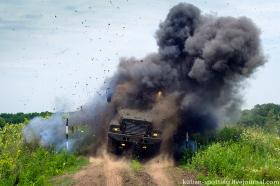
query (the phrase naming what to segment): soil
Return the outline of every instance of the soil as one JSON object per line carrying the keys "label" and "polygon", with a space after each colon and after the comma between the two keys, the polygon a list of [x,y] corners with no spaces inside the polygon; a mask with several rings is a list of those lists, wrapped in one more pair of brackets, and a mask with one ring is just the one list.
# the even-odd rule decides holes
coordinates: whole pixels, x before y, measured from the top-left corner
{"label": "soil", "polygon": [[52,183],[55,185],[87,186],[168,186],[183,185],[183,180],[196,180],[195,174],[185,171],[180,168],[176,167],[173,162],[169,159],[161,157],[157,157],[153,159],[142,164],[141,170],[134,170],[131,166],[131,160],[126,159],[117,157],[104,153],[97,157],[89,157],[90,163],[78,172],[70,175],[65,175],[55,178],[57,180]]}

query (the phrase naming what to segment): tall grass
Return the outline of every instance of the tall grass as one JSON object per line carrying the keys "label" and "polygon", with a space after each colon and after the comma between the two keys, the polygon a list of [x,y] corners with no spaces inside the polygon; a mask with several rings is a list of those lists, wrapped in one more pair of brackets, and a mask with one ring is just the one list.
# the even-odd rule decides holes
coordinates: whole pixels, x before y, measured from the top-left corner
{"label": "tall grass", "polygon": [[15,185],[48,185],[48,181],[51,176],[62,174],[63,172],[68,171],[74,170],[87,163],[87,159],[70,154],[64,151],[58,153],[53,150],[48,150],[41,147],[35,146],[30,146],[25,144],[23,140],[22,131],[24,125],[21,124],[17,125],[7,125],[0,130],[0,185],[6,185],[4,186]]}
{"label": "tall grass", "polygon": [[280,140],[278,135],[265,132],[261,129],[257,128],[250,128],[244,130],[241,134],[238,140],[221,141],[213,143],[207,148],[199,152],[192,158],[191,162],[185,165],[185,168],[194,170],[200,173],[200,179],[205,180],[210,180],[222,178],[224,179],[255,180],[280,180]]}

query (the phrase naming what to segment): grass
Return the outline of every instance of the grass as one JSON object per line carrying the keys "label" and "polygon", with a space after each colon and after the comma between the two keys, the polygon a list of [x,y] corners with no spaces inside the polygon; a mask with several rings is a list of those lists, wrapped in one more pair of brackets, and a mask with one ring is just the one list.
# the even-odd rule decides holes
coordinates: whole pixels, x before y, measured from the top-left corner
{"label": "grass", "polygon": [[69,175],[62,175],[64,176],[59,176],[52,178],[49,182],[50,185],[65,186],[70,186],[75,184],[75,180]]}
{"label": "grass", "polygon": [[87,158],[74,155],[67,152],[66,151],[56,152],[53,150],[48,150],[44,148],[37,146],[32,146],[25,144],[23,138],[22,133],[23,123],[18,125],[7,125],[0,130],[0,185],[6,185],[4,186],[15,185],[49,185],[50,178],[56,175],[60,175],[66,172],[73,172],[79,169],[88,162]]}
{"label": "grass", "polygon": [[257,128],[248,128],[243,130],[238,140],[230,140],[215,142],[210,145],[205,149],[200,151],[192,157],[192,160],[188,163],[184,165],[185,169],[193,170],[199,173],[199,179],[205,181],[219,179],[225,179],[232,180],[230,179],[243,180],[280,180],[280,139],[278,135],[265,132],[261,129]]}
{"label": "grass", "polygon": [[142,170],[143,168],[141,163],[137,160],[132,160],[131,163],[131,167],[133,171],[137,172]]}

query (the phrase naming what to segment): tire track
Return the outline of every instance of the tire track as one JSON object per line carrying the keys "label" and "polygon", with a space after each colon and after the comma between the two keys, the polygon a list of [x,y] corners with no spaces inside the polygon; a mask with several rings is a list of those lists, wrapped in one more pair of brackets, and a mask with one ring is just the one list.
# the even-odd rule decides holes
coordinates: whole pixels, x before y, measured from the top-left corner
{"label": "tire track", "polygon": [[97,157],[90,157],[90,165],[86,167],[77,173],[73,175],[75,182],[75,186],[102,185],[107,186],[133,186],[137,185],[142,186],[171,186],[176,185],[177,182],[173,181],[174,177],[169,173],[170,169],[174,169],[174,164],[172,160],[162,157],[158,157],[151,160],[142,164],[142,170],[138,171],[132,170],[131,165],[129,160],[117,158],[106,153],[104,153]]}
{"label": "tire track", "polygon": [[149,161],[144,165],[146,173],[148,173],[153,179],[156,184],[162,186],[171,186],[175,185],[173,181],[167,172],[168,168],[173,167],[174,165],[173,161],[167,158],[159,156]]}

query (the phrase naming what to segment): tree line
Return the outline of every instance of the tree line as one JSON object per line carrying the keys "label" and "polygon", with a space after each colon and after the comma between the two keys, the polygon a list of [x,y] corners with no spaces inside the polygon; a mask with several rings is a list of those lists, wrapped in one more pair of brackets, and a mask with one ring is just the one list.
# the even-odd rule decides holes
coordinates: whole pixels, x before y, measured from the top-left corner
{"label": "tree line", "polygon": [[[271,103],[266,104],[256,105],[251,109],[242,110],[240,118],[237,123],[240,125],[247,126],[258,126],[273,130],[277,128],[278,129],[280,129],[280,105]],[[2,127],[7,123],[17,124],[26,122],[36,117],[47,117],[51,115],[52,113],[47,111],[46,112],[42,112],[24,113],[21,112],[13,114],[11,113],[1,113],[0,116],[0,127]]]}
{"label": "tree line", "polygon": [[36,117],[44,117],[44,118],[49,116],[53,113],[46,111],[45,112],[41,112],[25,113],[20,112],[18,113],[1,113],[0,116],[0,128],[4,126],[4,125],[8,123],[13,124],[25,123],[25,122],[30,120]]}
{"label": "tree line", "polygon": [[241,116],[238,122],[239,125],[251,127],[254,126],[258,126],[270,131],[280,132],[280,105],[271,103],[266,104],[256,105],[255,104],[254,108],[245,110],[242,111]]}

